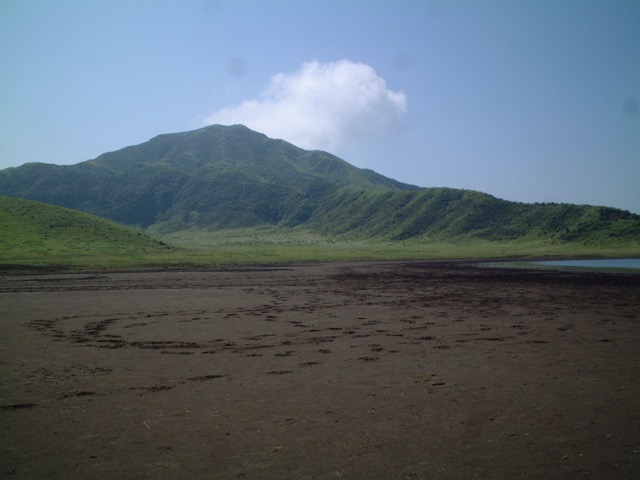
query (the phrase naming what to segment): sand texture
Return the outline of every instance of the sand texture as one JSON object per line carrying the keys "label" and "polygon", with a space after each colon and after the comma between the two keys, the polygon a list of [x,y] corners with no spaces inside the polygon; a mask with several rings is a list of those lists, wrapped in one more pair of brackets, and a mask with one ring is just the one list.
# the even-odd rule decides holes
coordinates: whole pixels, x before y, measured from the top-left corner
{"label": "sand texture", "polygon": [[640,479],[640,275],[484,269],[457,263],[399,263],[395,262],[178,270],[96,274],[0,275],[0,477],[23,479],[433,479],[492,478]]}

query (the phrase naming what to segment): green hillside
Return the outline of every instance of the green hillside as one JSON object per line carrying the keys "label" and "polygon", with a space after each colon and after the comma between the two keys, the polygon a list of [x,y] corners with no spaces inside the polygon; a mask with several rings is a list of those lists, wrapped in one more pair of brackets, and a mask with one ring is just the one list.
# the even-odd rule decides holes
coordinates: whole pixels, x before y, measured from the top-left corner
{"label": "green hillside", "polygon": [[6,265],[19,262],[47,264],[52,263],[64,263],[71,264],[94,263],[103,257],[108,264],[108,258],[166,252],[170,248],[165,244],[139,231],[81,212],[28,200],[4,197],[0,197],[0,264]]}
{"label": "green hillside", "polygon": [[312,211],[326,194],[338,186],[350,185],[391,190],[416,189],[368,170],[357,168],[326,152],[304,150],[281,140],[274,140],[240,125],[228,127],[217,125],[189,132],[161,135],[139,145],[104,154],[93,160],[70,166],[62,166],[34,163],[0,171],[0,194],[31,199],[80,210],[119,222],[145,228],[160,222],[168,232],[194,226],[226,228],[271,224],[297,225],[307,220]]}
{"label": "green hillside", "polygon": [[640,216],[614,208],[560,204],[526,204],[501,200],[484,193],[446,188],[421,188],[396,181],[369,170],[357,168],[326,152],[304,150],[284,141],[271,139],[242,125],[228,126],[215,125],[193,131],[161,135],[141,144],[124,148],[75,165],[60,166],[36,163],[0,170],[0,195],[30,199],[82,211],[170,238],[192,238],[193,234],[235,229],[246,231],[261,227],[295,228],[332,240],[348,241],[373,239],[383,241],[454,242],[471,241],[508,242],[521,240],[601,246],[622,245],[633,248],[640,247]]}
{"label": "green hillside", "polygon": [[325,234],[361,237],[380,237],[392,240],[403,240],[411,238],[450,239],[462,240],[471,238],[495,241],[515,240],[519,238],[542,239],[565,242],[599,243],[626,240],[640,244],[640,216],[614,208],[562,204],[528,204],[505,201],[480,192],[443,188],[433,188],[416,191],[386,192],[349,187],[338,190],[313,216],[307,226]]}

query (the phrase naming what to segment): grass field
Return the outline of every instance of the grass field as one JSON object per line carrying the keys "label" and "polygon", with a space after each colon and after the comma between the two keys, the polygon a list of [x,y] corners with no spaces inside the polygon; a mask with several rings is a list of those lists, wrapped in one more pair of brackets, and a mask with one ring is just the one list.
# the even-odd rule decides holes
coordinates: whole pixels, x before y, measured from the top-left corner
{"label": "grass field", "polygon": [[167,235],[162,240],[172,248],[141,251],[126,251],[110,252],[103,248],[92,251],[74,252],[60,248],[53,251],[29,251],[22,255],[0,253],[0,265],[29,265],[47,269],[127,269],[151,267],[166,267],[247,264],[271,264],[340,261],[390,260],[492,259],[563,257],[629,257],[640,256],[640,246],[627,244],[609,245],[581,245],[570,243],[551,243],[534,239],[530,240],[495,242],[476,240],[457,242],[424,239],[401,242],[394,242],[372,239],[334,239],[323,237],[308,231],[264,227],[214,232],[193,230]]}
{"label": "grass field", "polygon": [[199,256],[213,263],[240,263],[357,260],[405,260],[498,258],[576,256],[603,257],[634,257],[640,255],[640,242],[611,242],[604,244],[555,243],[534,238],[509,241],[489,241],[477,239],[465,239],[457,241],[425,238],[402,241],[391,241],[383,239],[355,239],[346,237],[330,238],[304,229],[288,229],[276,227],[261,227],[257,228],[215,231],[197,230],[186,230],[162,237],[165,242],[176,246],[188,256]]}
{"label": "grass field", "polygon": [[170,252],[172,249],[167,245],[143,232],[80,212],[32,201],[5,197],[0,197],[0,264],[7,266],[23,265],[47,268],[84,267],[137,266],[148,255],[155,256]]}
{"label": "grass field", "polygon": [[614,240],[598,243],[571,243],[533,238],[524,238],[516,240],[492,241],[473,238],[416,238],[400,241],[377,238],[361,238],[345,235],[334,237],[317,233],[307,229],[263,226],[250,228],[217,230],[191,229],[164,235],[137,230],[75,211],[29,201],[0,197],[0,268],[7,270],[33,269],[54,270],[68,269],[113,270],[152,267],[191,266],[236,264],[260,264],[366,260],[411,260],[573,257],[640,257],[640,241]]}

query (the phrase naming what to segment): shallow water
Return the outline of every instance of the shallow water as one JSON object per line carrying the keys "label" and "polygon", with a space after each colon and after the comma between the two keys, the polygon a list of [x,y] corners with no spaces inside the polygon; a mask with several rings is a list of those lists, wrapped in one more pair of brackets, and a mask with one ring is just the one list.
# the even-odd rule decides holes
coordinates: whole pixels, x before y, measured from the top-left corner
{"label": "shallow water", "polygon": [[565,260],[543,261],[530,262],[535,265],[547,266],[568,267],[593,268],[610,268],[633,269],[640,269],[640,258],[627,258],[623,259],[603,259],[581,260]]}
{"label": "shallow water", "polygon": [[640,273],[640,258],[626,258],[622,259],[575,259],[532,261],[506,262],[490,262],[481,264],[482,266],[494,268],[529,268],[533,267],[538,268],[561,269],[584,269],[596,271],[605,270],[616,270],[626,271],[634,273]]}

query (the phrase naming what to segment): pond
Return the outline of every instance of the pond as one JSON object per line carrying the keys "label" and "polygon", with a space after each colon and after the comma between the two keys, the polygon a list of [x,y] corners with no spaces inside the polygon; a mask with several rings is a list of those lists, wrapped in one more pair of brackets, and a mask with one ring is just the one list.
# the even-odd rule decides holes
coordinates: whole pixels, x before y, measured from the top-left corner
{"label": "pond", "polygon": [[541,261],[530,262],[535,265],[548,266],[590,268],[605,268],[609,269],[613,268],[618,269],[640,269],[640,258],[627,258],[623,259],[615,259],[567,260]]}
{"label": "pond", "polygon": [[491,262],[483,263],[481,266],[499,268],[533,268],[568,269],[608,270],[624,271],[632,273],[640,273],[640,258],[625,258],[623,259],[567,259],[561,260],[527,261]]}

